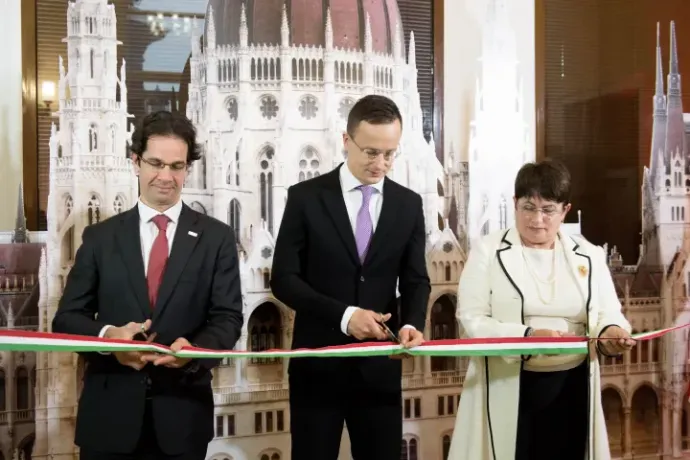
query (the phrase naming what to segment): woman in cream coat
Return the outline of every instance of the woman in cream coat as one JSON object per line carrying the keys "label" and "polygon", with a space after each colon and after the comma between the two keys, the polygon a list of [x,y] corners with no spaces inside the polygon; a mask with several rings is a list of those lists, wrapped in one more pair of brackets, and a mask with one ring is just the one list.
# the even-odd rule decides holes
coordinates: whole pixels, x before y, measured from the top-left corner
{"label": "woman in cream coat", "polygon": [[610,460],[610,453],[601,400],[600,374],[596,351],[608,355],[618,355],[636,343],[629,337],[630,325],[622,314],[603,250],[580,237],[567,236],[560,232],[560,226],[570,208],[570,177],[568,171],[557,163],[547,161],[523,166],[517,176],[515,185],[516,227],[486,235],[474,243],[459,283],[458,316],[468,338],[539,336],[543,337],[578,336],[604,339],[591,343],[589,355],[471,357],[462,392],[448,460]]}

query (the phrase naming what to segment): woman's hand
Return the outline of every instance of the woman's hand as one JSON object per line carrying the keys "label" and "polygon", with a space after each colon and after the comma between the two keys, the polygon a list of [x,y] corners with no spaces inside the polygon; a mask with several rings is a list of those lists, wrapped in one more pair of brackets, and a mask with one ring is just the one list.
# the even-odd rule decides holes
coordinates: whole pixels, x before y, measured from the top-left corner
{"label": "woman's hand", "polygon": [[614,356],[621,354],[621,353],[630,349],[636,344],[636,340],[632,339],[629,333],[620,327],[615,325],[607,327],[599,337],[602,340],[598,340],[600,349],[605,355]]}
{"label": "woman's hand", "polygon": [[[576,335],[572,333],[568,332],[559,331],[548,329],[532,329],[526,337],[575,337]],[[523,355],[522,357],[523,361],[528,361],[534,357],[531,355]],[[545,356],[551,356],[547,354],[548,355],[535,355],[540,357]]]}
{"label": "woman's hand", "polygon": [[532,337],[574,337],[575,334],[568,332],[557,331],[548,329],[534,329],[529,336]]}

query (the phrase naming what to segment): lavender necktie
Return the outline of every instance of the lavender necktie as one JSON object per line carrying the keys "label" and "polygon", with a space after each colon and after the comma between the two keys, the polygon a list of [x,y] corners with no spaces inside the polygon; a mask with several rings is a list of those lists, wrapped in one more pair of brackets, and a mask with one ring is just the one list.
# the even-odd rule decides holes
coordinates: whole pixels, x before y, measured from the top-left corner
{"label": "lavender necktie", "polygon": [[373,231],[373,225],[369,208],[370,199],[374,190],[372,186],[364,186],[364,185],[357,188],[362,192],[362,203],[357,216],[355,235],[356,243],[360,260],[364,262]]}

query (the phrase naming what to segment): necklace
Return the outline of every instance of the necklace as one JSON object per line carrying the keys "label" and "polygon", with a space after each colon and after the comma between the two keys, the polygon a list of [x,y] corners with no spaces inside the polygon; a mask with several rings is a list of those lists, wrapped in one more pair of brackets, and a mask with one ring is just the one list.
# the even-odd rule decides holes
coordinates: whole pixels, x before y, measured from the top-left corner
{"label": "necklace", "polygon": [[[532,265],[524,250],[522,252],[525,263],[532,277],[536,281],[535,283],[538,297],[546,306],[553,302],[555,296],[556,264],[556,248],[554,246],[552,258],[550,275],[545,278],[541,277],[536,269]],[[542,284],[548,286],[547,289],[551,292],[548,297],[542,294]]]}

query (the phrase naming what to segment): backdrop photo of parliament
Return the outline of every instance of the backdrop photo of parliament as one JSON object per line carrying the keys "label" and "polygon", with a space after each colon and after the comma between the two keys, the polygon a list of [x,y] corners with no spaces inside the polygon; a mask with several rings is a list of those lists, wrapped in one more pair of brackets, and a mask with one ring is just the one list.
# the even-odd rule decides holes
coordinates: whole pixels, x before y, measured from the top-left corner
{"label": "backdrop photo of parliament", "polygon": [[[605,248],[624,313],[637,333],[690,322],[690,120],[688,93],[683,91],[682,76],[690,74],[690,3],[679,0],[189,0],[10,0],[1,23],[10,62],[21,71],[21,78],[0,70],[0,83],[15,82],[0,95],[0,157],[4,164],[0,184],[0,329],[48,331],[84,228],[133,207],[139,194],[128,158],[128,143],[139,119],[161,108],[186,114],[198,129],[204,155],[188,175],[182,199],[194,209],[229,224],[239,244],[245,323],[237,348],[255,351],[290,347],[294,312],[273,297],[269,284],[274,247],[289,185],[329,172],[343,160],[342,134],[350,107],[365,93],[384,94],[399,102],[406,124],[399,158],[389,176],[422,196],[427,230],[427,266],[432,285],[424,334],[426,339],[462,338],[463,330],[456,316],[458,283],[473,237],[512,225],[512,188],[516,170],[525,162],[550,157],[564,161],[573,175],[573,208],[564,229]],[[690,458],[690,348],[687,328],[641,344],[619,359],[601,358],[602,397],[613,458],[626,459]],[[84,362],[68,353],[0,352],[0,459],[77,459],[73,428]],[[287,361],[280,359],[225,359],[214,371],[215,437],[208,449],[208,460],[290,460]],[[415,357],[404,361],[401,460],[446,460],[468,363],[465,357]],[[340,459],[350,459],[348,434],[344,429]],[[503,199],[494,203],[492,188],[500,188]]]}

